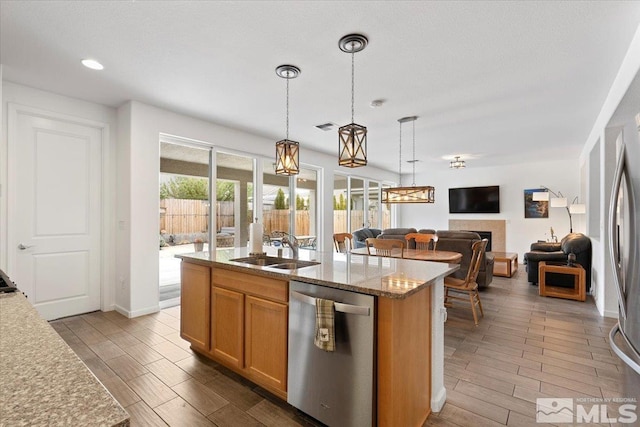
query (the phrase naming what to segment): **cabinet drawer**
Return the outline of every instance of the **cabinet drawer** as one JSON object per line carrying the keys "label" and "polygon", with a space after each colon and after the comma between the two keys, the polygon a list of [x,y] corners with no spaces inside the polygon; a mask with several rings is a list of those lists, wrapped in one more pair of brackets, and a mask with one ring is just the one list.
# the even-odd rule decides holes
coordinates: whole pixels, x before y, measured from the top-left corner
{"label": "cabinet drawer", "polygon": [[234,271],[217,268],[212,268],[212,284],[216,286],[221,286],[228,289],[236,290],[245,294],[257,296],[275,301],[288,302],[288,282],[261,276],[242,273]]}

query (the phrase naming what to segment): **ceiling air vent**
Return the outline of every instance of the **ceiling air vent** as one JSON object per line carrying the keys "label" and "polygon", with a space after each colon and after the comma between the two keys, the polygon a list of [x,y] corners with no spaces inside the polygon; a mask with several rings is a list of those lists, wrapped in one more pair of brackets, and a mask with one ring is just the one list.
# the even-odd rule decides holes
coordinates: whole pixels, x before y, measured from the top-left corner
{"label": "ceiling air vent", "polygon": [[325,131],[329,131],[336,128],[337,126],[336,124],[329,122],[328,123],[317,125],[315,127],[321,130]]}

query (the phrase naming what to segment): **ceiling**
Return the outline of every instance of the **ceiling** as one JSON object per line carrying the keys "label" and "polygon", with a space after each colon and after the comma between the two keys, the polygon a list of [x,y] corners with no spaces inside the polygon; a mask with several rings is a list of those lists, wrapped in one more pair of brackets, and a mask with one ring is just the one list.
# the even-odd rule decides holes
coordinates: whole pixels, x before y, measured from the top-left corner
{"label": "ceiling", "polygon": [[[290,138],[301,143],[301,162],[313,163],[311,156],[305,158],[305,147],[337,156],[337,131],[324,132],[313,126],[329,122],[344,126],[351,120],[351,56],[338,49],[338,40],[347,33],[360,32],[369,38],[369,47],[355,55],[355,122],[368,127],[368,164],[394,171],[398,171],[398,120],[416,114],[416,169],[447,168],[447,159],[461,154],[470,168],[560,158],[578,158],[640,21],[640,2],[626,1],[427,2],[223,1],[4,1],[0,1],[0,56],[5,80],[114,107],[135,100],[261,135],[275,142],[285,136],[285,81],[275,75],[276,65],[293,64],[301,68],[301,75],[290,82]],[[403,126],[403,160],[411,159],[411,123]],[[84,69],[79,60],[90,57],[105,65],[103,72]],[[379,99],[386,101],[379,108],[370,108],[370,102]]]}

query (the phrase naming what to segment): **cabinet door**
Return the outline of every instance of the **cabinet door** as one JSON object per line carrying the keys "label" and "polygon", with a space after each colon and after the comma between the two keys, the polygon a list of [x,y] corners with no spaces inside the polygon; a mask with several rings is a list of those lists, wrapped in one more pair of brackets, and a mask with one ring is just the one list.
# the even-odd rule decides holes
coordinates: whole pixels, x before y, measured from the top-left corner
{"label": "cabinet door", "polygon": [[250,378],[256,382],[275,391],[279,390],[286,393],[287,379],[287,346],[288,310],[287,305],[269,301],[247,295],[245,307],[246,312],[245,317],[246,326],[245,337],[245,366]]}
{"label": "cabinet door", "polygon": [[217,358],[233,367],[243,368],[243,341],[244,319],[244,294],[217,287],[212,287],[211,334],[211,351]]}
{"label": "cabinet door", "polygon": [[181,311],[180,334],[182,338],[190,342],[194,348],[209,351],[210,323],[210,267],[190,263],[182,261],[181,266]]}

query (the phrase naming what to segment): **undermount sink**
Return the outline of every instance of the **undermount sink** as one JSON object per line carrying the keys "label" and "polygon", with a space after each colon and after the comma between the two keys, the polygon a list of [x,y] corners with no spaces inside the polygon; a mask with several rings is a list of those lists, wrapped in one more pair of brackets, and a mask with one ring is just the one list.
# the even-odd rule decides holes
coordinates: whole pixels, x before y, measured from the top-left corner
{"label": "undermount sink", "polygon": [[266,267],[287,270],[293,270],[306,267],[320,264],[319,262],[295,260],[285,262],[271,265],[269,265]]}
{"label": "undermount sink", "polygon": [[279,269],[284,270],[291,270],[320,264],[320,262],[299,260],[277,257],[263,256],[261,257],[250,257],[231,259],[230,261],[253,265]]}
{"label": "undermount sink", "polygon": [[265,266],[282,263],[289,260],[285,258],[275,257],[263,256],[261,257],[248,257],[242,258],[230,259],[230,261],[248,264],[260,266]]}

